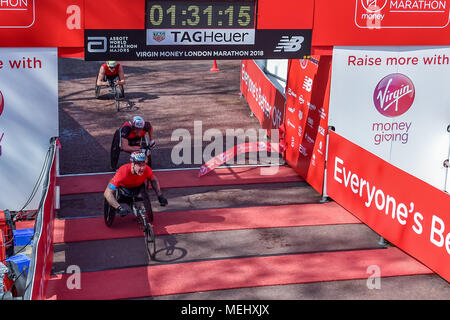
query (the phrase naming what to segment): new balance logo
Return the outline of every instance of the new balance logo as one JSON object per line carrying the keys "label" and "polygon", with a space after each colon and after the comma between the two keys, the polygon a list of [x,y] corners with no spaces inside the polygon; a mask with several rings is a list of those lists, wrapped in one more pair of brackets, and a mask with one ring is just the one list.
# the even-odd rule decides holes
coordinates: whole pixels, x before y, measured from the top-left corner
{"label": "new balance logo", "polygon": [[294,52],[299,51],[304,40],[304,36],[290,36],[292,37],[286,36],[282,36],[282,37],[279,42],[274,51],[275,52],[282,52],[280,51],[289,52]]}

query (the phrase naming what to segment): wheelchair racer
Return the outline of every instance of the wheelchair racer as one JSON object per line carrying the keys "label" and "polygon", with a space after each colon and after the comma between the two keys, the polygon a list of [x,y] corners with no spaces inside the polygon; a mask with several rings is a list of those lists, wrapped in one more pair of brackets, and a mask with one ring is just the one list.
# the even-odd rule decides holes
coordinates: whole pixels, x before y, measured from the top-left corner
{"label": "wheelchair racer", "polygon": [[156,195],[161,206],[165,206],[169,203],[161,191],[159,181],[153,173],[151,168],[146,165],[146,156],[144,152],[136,151],[131,154],[130,159],[130,163],[125,164],[120,167],[108,184],[104,192],[104,196],[111,207],[113,207],[120,216],[124,216],[130,213],[130,209],[122,207],[116,198],[115,192],[118,188],[119,192],[119,196],[129,197],[131,194],[136,196],[140,193],[144,200],[144,204],[147,214],[148,221],[153,222],[153,216],[151,213],[151,207],[150,200],[145,182],[149,181]]}
{"label": "wheelchair racer", "polygon": [[109,60],[102,64],[99,71],[97,78],[97,86],[107,86],[111,84],[109,83],[114,83],[119,86],[122,99],[125,97],[124,89],[125,81],[123,66],[118,62],[113,60]]}
{"label": "wheelchair racer", "polygon": [[127,121],[115,132],[111,147],[111,166],[112,170],[116,169],[121,150],[122,151],[130,153],[137,151],[143,151],[142,148],[146,148],[147,164],[151,167],[150,149],[155,146],[155,142],[153,138],[153,128],[150,122],[145,120],[139,116],[134,116],[131,121]]}

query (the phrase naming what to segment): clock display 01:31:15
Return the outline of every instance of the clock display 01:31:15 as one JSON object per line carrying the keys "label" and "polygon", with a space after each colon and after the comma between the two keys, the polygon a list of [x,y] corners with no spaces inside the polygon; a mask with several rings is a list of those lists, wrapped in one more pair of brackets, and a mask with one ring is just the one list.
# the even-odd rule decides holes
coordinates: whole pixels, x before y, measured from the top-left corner
{"label": "clock display 01:31:15", "polygon": [[254,2],[206,2],[202,3],[182,2],[151,2],[149,1],[147,5],[147,29],[156,28],[250,28],[254,28],[255,20],[255,6]]}

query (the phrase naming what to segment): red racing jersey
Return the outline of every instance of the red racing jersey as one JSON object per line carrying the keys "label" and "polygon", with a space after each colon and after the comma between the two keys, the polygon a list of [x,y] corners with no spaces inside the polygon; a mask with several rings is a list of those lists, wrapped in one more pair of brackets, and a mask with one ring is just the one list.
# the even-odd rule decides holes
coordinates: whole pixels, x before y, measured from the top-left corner
{"label": "red racing jersey", "polygon": [[137,187],[143,184],[146,179],[153,179],[153,174],[152,169],[148,166],[146,166],[143,175],[136,175],[132,173],[131,168],[131,163],[126,163],[128,164],[123,165],[118,169],[116,173],[110,181],[109,184],[109,188],[115,190],[119,187],[132,188]]}
{"label": "red racing jersey", "polygon": [[133,139],[137,139],[143,137],[147,132],[150,133],[151,127],[151,126],[150,122],[146,121],[143,130],[141,130],[139,134],[134,133],[131,129],[132,129],[132,125],[131,121],[126,121],[121,127],[121,137],[124,138],[131,140]]}
{"label": "red racing jersey", "polygon": [[116,67],[113,72],[110,70],[106,63],[103,63],[102,66],[104,69],[106,77],[107,76],[118,76],[120,63],[118,63],[117,62]]}

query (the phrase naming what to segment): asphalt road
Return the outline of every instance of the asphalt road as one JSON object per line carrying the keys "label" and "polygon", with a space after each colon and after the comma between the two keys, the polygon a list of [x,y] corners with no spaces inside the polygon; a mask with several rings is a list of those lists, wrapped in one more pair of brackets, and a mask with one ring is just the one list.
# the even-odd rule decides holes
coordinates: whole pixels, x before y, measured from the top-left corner
{"label": "asphalt road", "polygon": [[[193,142],[195,122],[201,123],[201,143],[203,150],[211,143],[204,135],[207,130],[215,130],[225,137],[227,129],[259,130],[258,121],[252,116],[245,100],[239,96],[240,61],[218,61],[219,72],[211,72],[212,61],[123,62],[127,82],[124,109],[117,113],[107,91],[98,99],[94,98],[94,81],[101,62],[87,62],[77,59],[59,58],[59,129],[62,148],[60,152],[60,174],[79,174],[109,171],[109,149],[114,131],[125,121],[137,114],[152,122],[158,147],[152,155],[154,169],[173,169],[199,167],[202,163],[194,163],[194,149]],[[160,261],[154,264],[182,263],[196,261],[300,253],[346,251],[365,249],[378,249],[378,236],[366,226],[361,224],[297,227],[220,231],[168,235],[158,237]],[[153,297],[141,297],[141,299],[176,300],[192,299],[210,300],[272,299],[276,300],[331,299],[357,300],[376,299],[384,300],[399,299],[450,299],[450,284],[437,275],[415,275],[381,278],[381,289],[369,290],[366,279],[306,283],[232,289]],[[170,205],[164,209],[154,205],[154,210],[168,215],[173,211],[198,209],[231,208],[306,203],[319,203],[321,196],[304,182],[268,184],[164,189]],[[83,271],[106,270],[146,264],[142,238],[128,238],[56,244],[54,250],[54,273],[61,273],[70,265],[79,265]],[[103,215],[103,198],[101,193],[62,196],[58,219],[84,218]],[[192,144],[191,163],[174,164],[172,150],[180,141],[180,129]],[[178,257],[164,255],[169,245],[176,243]],[[128,160],[123,154],[120,161],[124,163]]]}

